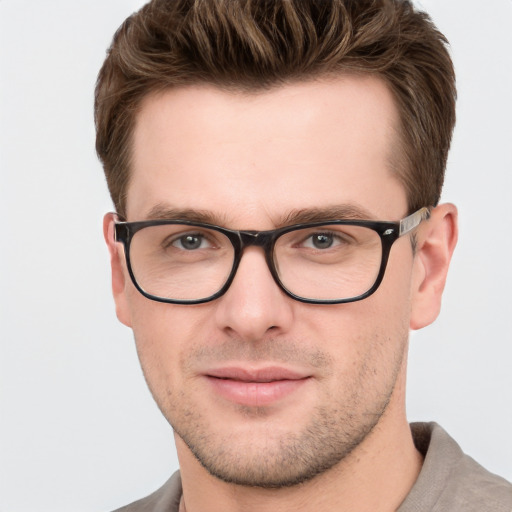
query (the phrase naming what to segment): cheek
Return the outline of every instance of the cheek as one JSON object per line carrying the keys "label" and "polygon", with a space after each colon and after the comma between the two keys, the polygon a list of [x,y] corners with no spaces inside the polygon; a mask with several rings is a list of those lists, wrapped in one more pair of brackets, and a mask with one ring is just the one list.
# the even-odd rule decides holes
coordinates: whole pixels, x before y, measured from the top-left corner
{"label": "cheek", "polygon": [[392,248],[383,281],[380,286],[373,299],[380,302],[379,307],[386,316],[389,322],[393,322],[397,319],[407,318],[407,326],[411,311],[411,289],[413,277],[413,270],[414,258],[410,240],[407,236],[397,241]]}
{"label": "cheek", "polygon": [[373,295],[362,301],[334,306],[318,306],[316,312],[304,311],[298,315],[303,325],[303,331],[307,333],[318,333],[318,342],[323,345],[323,349],[330,353],[335,360],[337,368],[349,373],[360,373],[372,368],[374,373],[386,373],[386,369],[395,367],[397,361],[403,357],[408,337],[411,306],[411,270],[412,254],[405,252],[404,257],[390,260],[384,279],[379,288]]}
{"label": "cheek", "polygon": [[[383,368],[386,360],[395,358],[396,352],[402,350],[404,338],[408,336],[408,305],[399,305],[388,299],[387,301],[384,294],[356,303],[338,306],[338,311],[327,312],[323,314],[321,322],[316,321],[318,337],[318,343],[322,344],[325,351],[331,354],[336,361],[337,368],[344,368],[348,371],[367,365],[370,360],[377,362],[381,361]],[[305,332],[315,332],[312,325],[305,328]]]}
{"label": "cheek", "polygon": [[138,356],[147,382],[154,395],[162,393],[164,388],[175,385],[181,376],[180,361],[187,350],[201,335],[208,314],[205,307],[183,306],[160,303],[146,299],[135,290],[130,296],[129,302],[132,324]]}

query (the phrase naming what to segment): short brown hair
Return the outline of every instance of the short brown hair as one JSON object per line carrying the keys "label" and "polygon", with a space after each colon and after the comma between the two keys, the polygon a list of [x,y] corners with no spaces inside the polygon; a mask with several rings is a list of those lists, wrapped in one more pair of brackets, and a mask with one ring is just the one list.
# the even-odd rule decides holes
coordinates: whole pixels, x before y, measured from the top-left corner
{"label": "short brown hair", "polygon": [[96,149],[103,164],[110,192],[117,212],[124,217],[131,156],[131,139],[137,112],[143,98],[153,92],[172,87],[205,82],[226,89],[255,92],[291,82],[340,73],[370,73],[383,79],[395,96],[400,115],[400,148],[396,171],[407,192],[409,211],[438,203],[444,179],[444,172],[455,119],[455,77],[445,38],[435,27],[427,15],[414,9],[410,1],[404,0],[153,0],[127,19],[116,33],[98,78],[95,97]]}

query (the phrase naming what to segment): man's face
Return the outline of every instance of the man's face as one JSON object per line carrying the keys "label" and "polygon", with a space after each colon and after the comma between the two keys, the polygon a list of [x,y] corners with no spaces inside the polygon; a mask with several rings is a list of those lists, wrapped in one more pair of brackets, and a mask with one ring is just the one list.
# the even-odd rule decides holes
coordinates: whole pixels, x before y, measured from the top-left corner
{"label": "man's face", "polygon": [[[307,480],[338,463],[367,437],[374,426],[403,413],[403,382],[411,303],[411,282],[415,266],[409,238],[405,236],[394,244],[383,283],[374,295],[360,302],[337,305],[309,305],[292,300],[279,289],[268,270],[261,247],[247,248],[233,283],[225,295],[213,302],[192,306],[163,304],[148,300],[135,290],[123,266],[124,279],[114,275],[114,288],[119,318],[133,329],[144,374],[158,405],[175,430],[180,458],[192,452],[208,471],[226,481],[270,487],[288,485]],[[398,115],[391,95],[383,83],[371,77],[343,77],[335,80],[291,85],[259,94],[236,94],[205,86],[172,90],[146,99],[138,116],[134,137],[132,174],[127,196],[127,220],[146,220],[157,212],[159,216],[199,216],[231,229],[266,230],[292,222],[297,212],[348,206],[360,209],[372,220],[398,220],[407,214],[406,193],[391,171]]]}

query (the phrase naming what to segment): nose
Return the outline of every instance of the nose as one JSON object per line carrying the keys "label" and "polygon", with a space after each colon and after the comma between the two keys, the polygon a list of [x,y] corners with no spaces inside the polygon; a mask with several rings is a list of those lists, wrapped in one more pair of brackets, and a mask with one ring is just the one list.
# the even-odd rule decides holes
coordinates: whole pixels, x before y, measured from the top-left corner
{"label": "nose", "polygon": [[293,300],[284,294],[275,282],[266,263],[263,251],[260,247],[247,247],[245,250],[233,282],[227,292],[216,301],[217,305],[215,315],[218,328],[232,336],[248,341],[258,341],[266,337],[285,333],[289,330],[293,319]]}

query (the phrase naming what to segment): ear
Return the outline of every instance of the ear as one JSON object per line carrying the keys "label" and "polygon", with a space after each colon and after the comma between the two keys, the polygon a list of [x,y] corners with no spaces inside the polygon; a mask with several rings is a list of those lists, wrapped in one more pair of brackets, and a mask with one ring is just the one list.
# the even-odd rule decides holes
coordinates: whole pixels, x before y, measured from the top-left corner
{"label": "ear", "polygon": [[126,283],[126,271],[124,267],[124,254],[122,245],[116,242],[114,236],[115,214],[111,213],[107,213],[104,217],[103,222],[103,230],[104,236],[110,255],[111,271],[112,287],[113,295],[116,306],[116,313],[119,320],[128,327],[131,327],[131,323],[128,304],[125,287]]}
{"label": "ear", "polygon": [[437,317],[440,311],[442,295],[451,258],[458,238],[457,209],[453,204],[443,204],[433,209],[429,220],[423,223],[417,233],[417,242],[411,293],[412,299],[410,327],[414,330],[422,328],[432,323]]}

